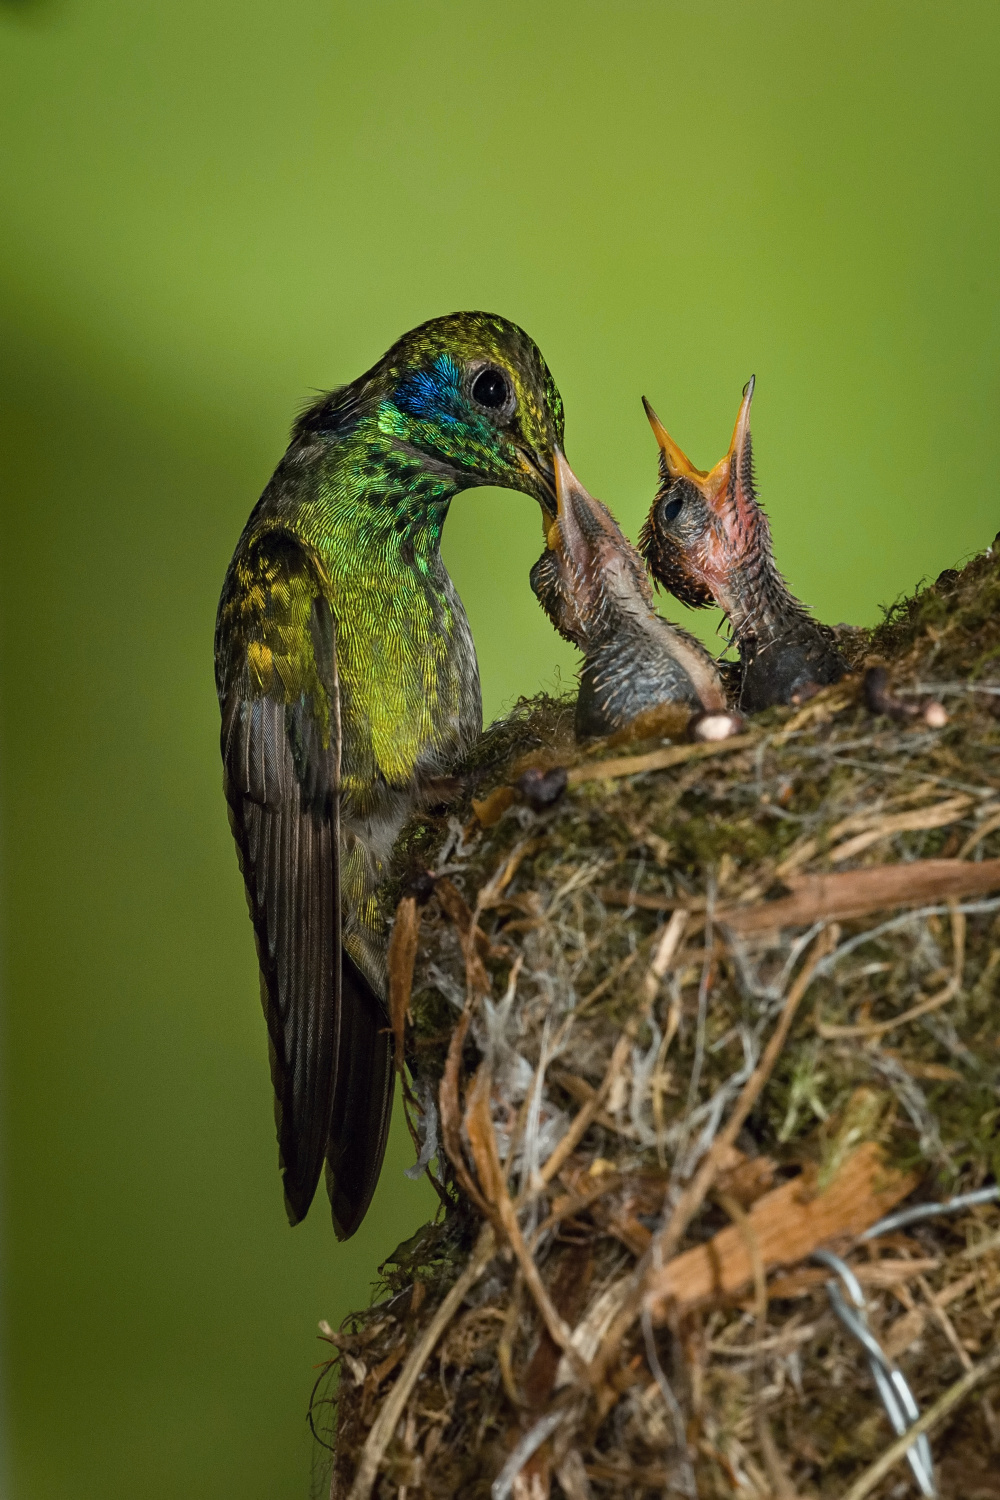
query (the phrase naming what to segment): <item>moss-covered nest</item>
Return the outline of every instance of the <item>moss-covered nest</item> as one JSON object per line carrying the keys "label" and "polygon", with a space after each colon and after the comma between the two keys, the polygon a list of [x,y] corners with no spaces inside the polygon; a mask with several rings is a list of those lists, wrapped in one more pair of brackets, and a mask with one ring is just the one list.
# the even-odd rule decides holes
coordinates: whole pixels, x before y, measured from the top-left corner
{"label": "moss-covered nest", "polygon": [[[930,1422],[937,1494],[1000,1500],[1000,1204],[991,1200],[861,1239],[889,1211],[990,1187],[1000,1173],[1000,563],[990,551],[890,610],[880,629],[851,639],[856,674],[796,709],[769,711],[723,744],[690,744],[675,720],[648,741],[574,746],[571,704],[547,699],[525,704],[486,735],[466,778],[466,801],[410,827],[399,848],[390,961],[394,1023],[406,1053],[415,1144],[441,1195],[441,1214],[385,1264],[374,1304],[325,1334],[333,1347],[312,1408],[318,1438],[333,1447],[333,1496],[652,1496],[836,1497],[918,1493],[904,1455],[881,1478],[871,1465],[896,1441],[860,1340],[838,1317],[816,1250],[834,1250],[859,1278],[870,1329]],[[877,660],[889,666],[889,689],[868,671]],[[929,698],[945,706],[945,716],[920,712]]]}

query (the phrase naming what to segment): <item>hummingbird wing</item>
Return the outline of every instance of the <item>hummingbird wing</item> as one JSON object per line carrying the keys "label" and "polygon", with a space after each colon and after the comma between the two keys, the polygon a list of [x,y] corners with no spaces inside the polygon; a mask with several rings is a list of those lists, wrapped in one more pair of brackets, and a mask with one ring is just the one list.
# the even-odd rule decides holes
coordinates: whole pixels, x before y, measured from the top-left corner
{"label": "hummingbird wing", "polygon": [[341,727],[335,621],[326,572],[318,555],[288,532],[272,529],[239,548],[223,589],[216,631],[216,676],[221,709],[225,791],[257,944],[263,1004],[268,1027],[275,1114],[287,1213],[293,1225],[306,1216],[326,1157],[332,1157],[328,1178],[336,1231],[341,1238],[353,1233],[369,1205],[384,1153],[392,1091],[390,1044],[380,1002],[357,967],[342,953],[339,857]]}

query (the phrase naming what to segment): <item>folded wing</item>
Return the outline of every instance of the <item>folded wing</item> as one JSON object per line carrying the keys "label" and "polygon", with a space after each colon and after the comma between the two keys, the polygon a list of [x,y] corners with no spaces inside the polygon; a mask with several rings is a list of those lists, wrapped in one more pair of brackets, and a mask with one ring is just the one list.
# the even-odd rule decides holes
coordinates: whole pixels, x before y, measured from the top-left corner
{"label": "folded wing", "polygon": [[277,1130],[287,1212],[293,1225],[307,1214],[326,1158],[335,1226],[340,1237],[353,1233],[371,1200],[385,1146],[392,1085],[390,1045],[380,1004],[361,972],[342,955],[339,862],[340,715],[335,622],[325,570],[318,556],[291,534],[275,529],[242,545],[229,571],[220,605],[216,637],[216,672],[221,711],[225,791],[257,943],[263,1004],[268,1027]]}

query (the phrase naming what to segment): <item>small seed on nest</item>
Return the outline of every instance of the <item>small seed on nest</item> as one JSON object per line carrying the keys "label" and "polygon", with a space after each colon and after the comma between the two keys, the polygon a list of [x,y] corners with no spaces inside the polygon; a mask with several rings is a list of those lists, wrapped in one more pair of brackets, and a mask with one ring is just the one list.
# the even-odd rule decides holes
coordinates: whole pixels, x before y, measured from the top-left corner
{"label": "small seed on nest", "polygon": [[741,716],[734,712],[716,712],[699,713],[692,717],[688,726],[688,736],[690,740],[717,742],[741,733],[745,726]]}
{"label": "small seed on nest", "polygon": [[554,805],[564,793],[567,785],[567,772],[565,767],[558,766],[546,771],[530,766],[518,780],[516,785],[524,800],[534,811],[539,812]]}

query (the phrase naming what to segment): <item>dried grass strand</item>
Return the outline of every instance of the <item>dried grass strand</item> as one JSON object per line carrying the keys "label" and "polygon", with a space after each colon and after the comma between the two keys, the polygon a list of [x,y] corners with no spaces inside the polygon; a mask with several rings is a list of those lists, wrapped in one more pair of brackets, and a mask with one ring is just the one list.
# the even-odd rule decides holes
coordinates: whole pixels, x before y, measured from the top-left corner
{"label": "dried grass strand", "polygon": [[462,1051],[471,1020],[471,1007],[467,1004],[453,1031],[439,1091],[442,1143],[461,1186],[485,1218],[491,1218],[490,1208],[468,1170],[463,1154],[460,1131],[459,1074]]}
{"label": "dried grass strand", "polygon": [[1000,1370],[1000,1347],[951,1385],[934,1404],[899,1438],[876,1460],[868,1467],[843,1496],[841,1500],[864,1500],[881,1480],[901,1461],[905,1459],[916,1438],[932,1431],[957,1407],[972,1390]]}
{"label": "dried grass strand", "polygon": [[764,1260],[759,1240],[750,1217],[739,1202],[729,1194],[717,1193],[718,1200],[744,1239],[753,1274],[755,1327],[756,1333],[753,1366],[755,1397],[754,1422],[761,1454],[774,1492],[774,1500],[797,1500],[796,1492],[784,1467],[761,1398],[761,1379],[763,1347],[768,1315],[768,1292]]}
{"label": "dried grass strand", "polygon": [[948,984],[938,993],[895,1017],[883,1022],[860,1023],[853,1026],[839,1026],[821,1022],[816,1014],[815,1023],[818,1034],[825,1039],[835,1039],[857,1037],[878,1038],[900,1026],[940,1008],[961,992],[964,967],[967,923],[965,914],[952,899],[948,907],[952,934],[953,974]]}
{"label": "dried grass strand", "polygon": [[490,1074],[487,1064],[483,1062],[477,1072],[465,1118],[465,1126],[471,1145],[484,1195],[488,1202],[490,1216],[505,1235],[522,1271],[525,1283],[553,1341],[568,1356],[578,1376],[586,1379],[586,1366],[573,1347],[571,1331],[555,1307],[543,1282],[537,1265],[525,1242],[500,1160],[490,1109]]}
{"label": "dried grass strand", "polygon": [[826,1040],[863,1037],[868,1038],[877,1038],[885,1035],[898,1027],[940,1008],[956,996],[960,987],[957,979],[953,978],[940,992],[888,1021],[848,1025],[839,1025],[822,1022],[817,1015],[815,1022],[817,1033]]}
{"label": "dried grass strand", "polygon": [[821,931],[802,969],[790,990],[776,1028],[759,1063],[743,1088],[729,1121],[707,1153],[693,1180],[683,1192],[668,1221],[656,1234],[652,1244],[623,1288],[623,1305],[615,1317],[590,1365],[590,1377],[595,1385],[601,1384],[622,1340],[638,1314],[649,1291],[653,1274],[675,1254],[685,1231],[707,1196],[727,1154],[765,1085],[784,1044],[798,1008],[821,960],[834,949],[839,930],[834,926]]}
{"label": "dried grass strand", "polygon": [[524,1409],[527,1404],[517,1385],[513,1365],[513,1345],[521,1310],[521,1297],[523,1286],[523,1275],[519,1266],[516,1271],[503,1327],[497,1347],[497,1360],[505,1392],[515,1408]]}
{"label": "dried grass strand", "polygon": [[542,1416],[522,1437],[511,1453],[499,1475],[491,1487],[491,1500],[507,1500],[523,1467],[566,1418],[569,1412],[564,1408],[557,1408]]}
{"label": "dried grass strand", "polygon": [[398,1378],[369,1431],[349,1495],[349,1500],[368,1500],[382,1459],[411,1393],[427,1359],[464,1299],[495,1254],[495,1237],[491,1225],[484,1224],[469,1262],[445,1297],[410,1354]]}
{"label": "dried grass strand", "polygon": [[983,839],[1000,828],[1000,810],[996,812],[971,833],[960,848],[956,857],[960,859],[966,859]]}
{"label": "dried grass strand", "polygon": [[919,860],[904,864],[872,866],[857,870],[794,877],[792,895],[752,906],[724,908],[718,914],[718,919],[740,934],[768,931],[789,926],[804,926],[819,918],[843,920],[866,916],[881,910],[938,899],[988,893],[1000,888],[1000,859],[971,863],[951,858]]}
{"label": "dried grass strand", "polygon": [[405,1084],[404,1056],[405,1044],[405,1024],[410,1005],[414,968],[419,939],[421,912],[414,895],[406,895],[398,903],[388,946],[387,963],[390,1017],[394,1044],[394,1058],[396,1069]]}
{"label": "dried grass strand", "polygon": [[691,761],[751,748],[758,743],[758,736],[752,734],[736,735],[720,742],[700,742],[683,746],[669,747],[643,755],[588,762],[569,768],[567,776],[567,786],[575,786],[590,780],[609,780],[666,769]]}
{"label": "dried grass strand", "polygon": [[632,1017],[616,1043],[607,1069],[598,1089],[576,1114],[572,1123],[539,1172],[540,1181],[545,1185],[555,1177],[601,1111],[617,1077],[626,1063],[637,1032],[655,1000],[659,985],[680,945],[688,919],[687,911],[677,910],[672,916],[665,928],[643,981],[644,1004],[640,1012]]}

